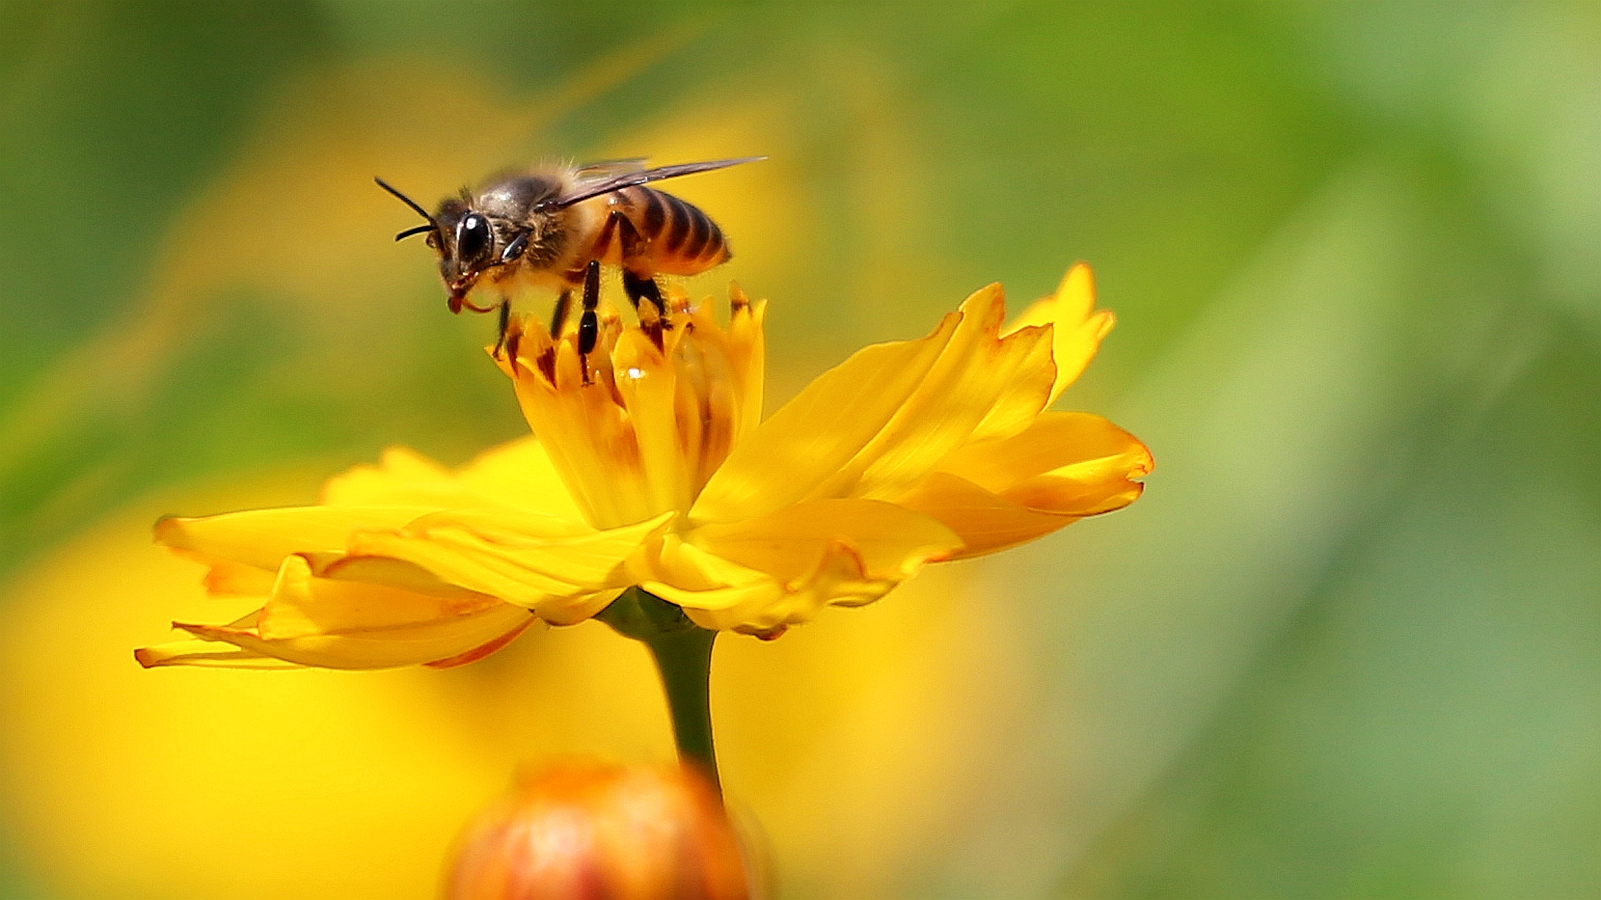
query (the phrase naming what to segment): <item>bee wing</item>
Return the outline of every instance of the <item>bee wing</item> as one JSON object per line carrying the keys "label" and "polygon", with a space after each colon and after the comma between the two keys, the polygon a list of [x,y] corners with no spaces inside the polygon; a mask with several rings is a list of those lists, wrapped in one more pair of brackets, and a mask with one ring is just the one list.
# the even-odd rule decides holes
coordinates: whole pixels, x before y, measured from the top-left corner
{"label": "bee wing", "polygon": [[580,181],[591,182],[645,171],[648,157],[633,157],[597,161],[578,167],[575,174]]}
{"label": "bee wing", "polygon": [[553,205],[560,209],[590,198],[640,184],[728,167],[743,163],[762,160],[767,157],[751,157],[735,158],[646,169],[605,176],[596,181],[583,181],[570,192],[557,199]]}

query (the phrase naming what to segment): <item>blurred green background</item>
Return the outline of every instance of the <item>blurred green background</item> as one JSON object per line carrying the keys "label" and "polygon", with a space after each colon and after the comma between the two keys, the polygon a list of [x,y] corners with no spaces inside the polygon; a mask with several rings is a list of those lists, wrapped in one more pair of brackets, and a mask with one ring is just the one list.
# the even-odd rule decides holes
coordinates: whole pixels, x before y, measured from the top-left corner
{"label": "blurred green background", "polygon": [[369,183],[380,174],[427,202],[502,166],[543,158],[771,156],[769,161],[673,184],[727,227],[737,259],[689,286],[717,293],[728,276],[770,301],[768,409],[865,342],[920,335],[973,288],[1001,279],[1017,305],[1049,291],[1074,259],[1088,260],[1119,325],[1064,404],[1105,414],[1146,441],[1159,463],[1137,505],[1008,554],[933,571],[870,609],[834,612],[770,645],[731,636],[718,647],[714,706],[729,792],[766,841],[781,897],[1580,897],[1601,887],[1601,7],[1593,3],[1046,3],[829,5],[323,2],[5,3],[0,12],[0,635],[0,894],[22,898],[428,897],[449,836],[522,762],[560,751],[666,759],[665,721],[645,658],[595,625],[533,635],[465,670],[365,674],[138,671],[129,650],[163,639],[170,617],[223,620],[188,568],[147,546],[154,516],[312,500],[321,478],[401,443],[453,464],[524,430],[506,383],[480,353],[492,321],[448,315],[425,248],[389,240],[414,217]]}

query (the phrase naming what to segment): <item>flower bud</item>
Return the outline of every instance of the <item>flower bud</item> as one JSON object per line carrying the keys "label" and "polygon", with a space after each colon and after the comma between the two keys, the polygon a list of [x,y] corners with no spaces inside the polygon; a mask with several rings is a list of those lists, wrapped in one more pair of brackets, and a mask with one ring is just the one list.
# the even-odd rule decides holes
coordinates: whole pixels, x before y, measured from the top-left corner
{"label": "flower bud", "polygon": [[525,774],[511,792],[477,817],[462,837],[446,876],[445,900],[747,900],[751,897],[739,844],[719,797],[702,776],[690,769],[633,767],[589,761],[565,761]]}

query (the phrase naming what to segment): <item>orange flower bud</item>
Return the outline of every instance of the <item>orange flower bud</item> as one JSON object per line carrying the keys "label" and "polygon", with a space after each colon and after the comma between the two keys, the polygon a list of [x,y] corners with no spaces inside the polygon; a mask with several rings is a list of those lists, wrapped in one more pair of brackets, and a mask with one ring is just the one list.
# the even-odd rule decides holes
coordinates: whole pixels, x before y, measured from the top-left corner
{"label": "orange flower bud", "polygon": [[719,797],[699,774],[690,769],[632,767],[588,761],[567,761],[524,775],[513,791],[485,811],[468,827],[447,873],[445,900],[748,900],[750,894],[740,847]]}

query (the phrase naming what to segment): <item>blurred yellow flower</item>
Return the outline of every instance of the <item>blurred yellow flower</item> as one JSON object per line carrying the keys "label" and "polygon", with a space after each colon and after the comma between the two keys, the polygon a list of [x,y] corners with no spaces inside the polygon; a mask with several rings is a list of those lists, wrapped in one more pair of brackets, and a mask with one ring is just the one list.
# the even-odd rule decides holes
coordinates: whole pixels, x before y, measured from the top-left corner
{"label": "blurred yellow flower", "polygon": [[320,505],[163,521],[157,540],[212,566],[206,583],[213,593],[266,596],[261,610],[227,626],[177,625],[196,639],[137,651],[142,664],[290,664],[353,668],[469,662],[507,643],[535,619],[569,625],[594,615],[634,584],[678,606],[700,627],[769,636],[814,617],[825,605],[863,605],[879,598],[932,561],[985,554],[1030,540],[1084,517],[1120,508],[1138,497],[1152,458],[1140,441],[1096,415],[1045,410],[1088,364],[1114,317],[1095,308],[1091,271],[1081,264],[1071,270],[1058,290],[1007,327],[999,285],[978,290],[923,339],[869,346],[824,374],[768,419],[760,420],[764,359],[763,312],[734,288],[729,325],[673,293],[668,331],[624,324],[614,312],[604,316],[596,352],[583,358],[573,329],[557,337],[513,325],[507,353],[498,357],[535,435],[494,449],[455,474],[402,449],[329,482]]}

